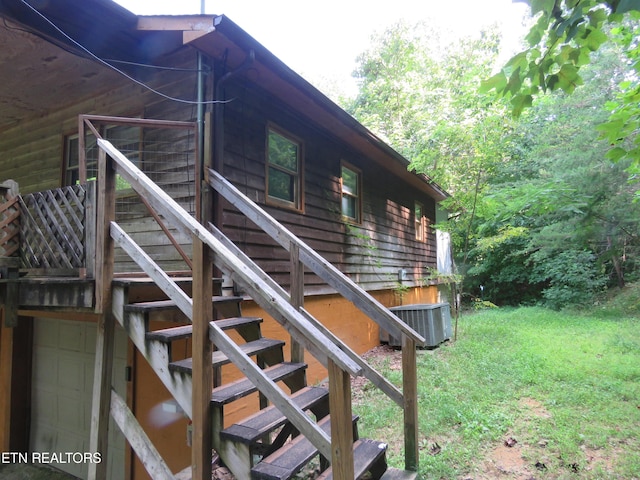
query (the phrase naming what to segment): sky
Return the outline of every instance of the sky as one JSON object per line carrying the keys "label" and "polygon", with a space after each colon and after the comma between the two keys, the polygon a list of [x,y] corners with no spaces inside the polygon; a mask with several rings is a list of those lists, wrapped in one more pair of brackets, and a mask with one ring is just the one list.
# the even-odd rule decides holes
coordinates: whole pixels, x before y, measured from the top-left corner
{"label": "sky", "polygon": [[[484,26],[496,23],[502,26],[505,43],[515,45],[511,53],[515,51],[519,39],[525,32],[522,21],[527,9],[524,3],[507,0],[460,0],[447,2],[442,0],[326,0],[321,1],[301,0],[205,0],[205,14],[225,14],[291,68],[313,84],[333,85],[346,94],[352,93],[356,83],[351,76],[355,68],[357,56],[368,48],[372,35],[401,20],[412,23],[423,20],[432,21],[446,28],[452,35],[474,35]],[[172,15],[201,13],[202,0],[115,0],[121,5],[138,15]]]}

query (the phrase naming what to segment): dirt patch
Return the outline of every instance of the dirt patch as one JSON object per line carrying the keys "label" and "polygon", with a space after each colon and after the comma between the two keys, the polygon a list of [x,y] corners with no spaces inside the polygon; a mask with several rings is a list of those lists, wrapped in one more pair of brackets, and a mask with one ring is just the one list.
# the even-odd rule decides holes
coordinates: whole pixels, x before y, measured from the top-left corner
{"label": "dirt patch", "polygon": [[532,416],[540,418],[551,418],[550,412],[546,409],[542,403],[535,399],[530,397],[522,397],[519,402],[519,406],[523,409],[528,410]]}
{"label": "dirt patch", "polygon": [[510,447],[503,444],[494,449],[490,454],[489,458],[484,462],[483,469],[478,479],[491,479],[503,477],[513,479],[524,480],[532,478],[532,474],[527,463],[522,456],[522,450],[521,446],[517,444]]}

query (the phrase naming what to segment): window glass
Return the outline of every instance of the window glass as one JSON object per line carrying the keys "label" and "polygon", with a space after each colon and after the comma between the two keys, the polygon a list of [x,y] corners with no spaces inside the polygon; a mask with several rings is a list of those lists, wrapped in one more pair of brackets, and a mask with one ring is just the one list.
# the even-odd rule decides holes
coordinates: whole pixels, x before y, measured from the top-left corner
{"label": "window glass", "polygon": [[301,144],[278,133],[269,129],[268,136],[267,159],[267,198],[295,208],[300,208],[300,186]]}
{"label": "window glass", "polygon": [[420,203],[416,202],[414,206],[415,230],[417,240],[424,241],[426,237],[425,232],[426,234],[426,220],[423,213],[423,207]]}
{"label": "window glass", "polygon": [[342,196],[341,203],[341,207],[342,215],[348,219],[356,222],[360,222],[361,202],[360,188],[361,178],[361,173],[348,167],[349,166],[342,165],[341,170],[341,192]]}

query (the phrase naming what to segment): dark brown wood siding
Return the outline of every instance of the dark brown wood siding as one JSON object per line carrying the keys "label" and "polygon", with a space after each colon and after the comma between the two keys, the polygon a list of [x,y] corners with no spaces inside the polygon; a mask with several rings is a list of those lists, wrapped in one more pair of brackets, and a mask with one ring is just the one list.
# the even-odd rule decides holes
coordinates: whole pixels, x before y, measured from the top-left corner
{"label": "dark brown wood siding", "polygon": [[[239,83],[226,87],[226,97],[232,99],[225,107],[225,144],[224,175],[249,196],[311,246],[368,290],[396,288],[400,269],[408,272],[404,285],[416,285],[427,275],[427,267],[435,267],[435,235],[432,226],[435,220],[435,202],[430,197],[410,187],[368,158],[364,158],[289,110],[283,108],[257,87]],[[268,124],[274,124],[304,141],[304,201],[303,212],[265,205],[265,137]],[[288,254],[227,203],[224,210],[223,229],[240,247],[283,285],[287,285],[290,271]],[[342,160],[362,171],[363,218],[361,224],[351,224],[343,220],[341,213],[340,177]],[[422,204],[428,221],[427,241],[417,241],[414,220],[414,205],[416,201]],[[307,273],[305,280],[308,292],[328,290],[315,275]]]}

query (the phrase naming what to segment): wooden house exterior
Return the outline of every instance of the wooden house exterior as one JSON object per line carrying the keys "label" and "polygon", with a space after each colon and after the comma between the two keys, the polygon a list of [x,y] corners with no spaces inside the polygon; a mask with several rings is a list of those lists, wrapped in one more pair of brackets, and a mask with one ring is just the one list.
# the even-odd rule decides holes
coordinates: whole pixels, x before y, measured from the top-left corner
{"label": "wooden house exterior", "polygon": [[[436,262],[435,210],[447,194],[427,177],[407,171],[408,162],[285,65],[225,16],[138,17],[108,0],[45,2],[6,0],[0,6],[2,45],[0,56],[0,292],[2,300],[0,340],[0,452],[87,452],[104,454],[105,462],[62,462],[53,465],[83,478],[169,478],[191,464],[190,478],[206,478],[213,445],[238,478],[288,478],[272,464],[253,465],[256,451],[277,455],[263,442],[247,456],[238,441],[224,443],[218,430],[238,424],[246,416],[272,402],[288,419],[274,445],[292,423],[332,465],[335,478],[357,478],[359,454],[371,445],[354,437],[355,427],[338,432],[337,425],[350,425],[349,375],[364,375],[391,397],[404,413],[406,472],[386,471],[382,450],[367,468],[375,478],[409,478],[418,465],[414,346],[424,339],[383,309],[401,303],[434,303],[437,287],[423,280]],[[305,373],[288,378],[286,393],[315,394],[307,386],[328,378],[332,434],[310,424],[253,364],[273,370],[282,362],[304,364]],[[391,386],[357,356],[379,343],[379,325],[404,338],[405,380],[402,389]],[[259,391],[223,408],[210,407],[211,392],[246,375]],[[229,345],[228,336],[239,343],[287,343],[284,356],[256,349],[254,364],[238,356],[252,347]],[[193,338],[189,318],[217,319],[221,324],[193,322]],[[211,366],[212,348],[225,359]],[[214,424],[212,437],[202,425]],[[158,364],[163,354],[171,366]],[[193,429],[191,446],[184,438]],[[244,468],[240,456],[252,464]]]}

